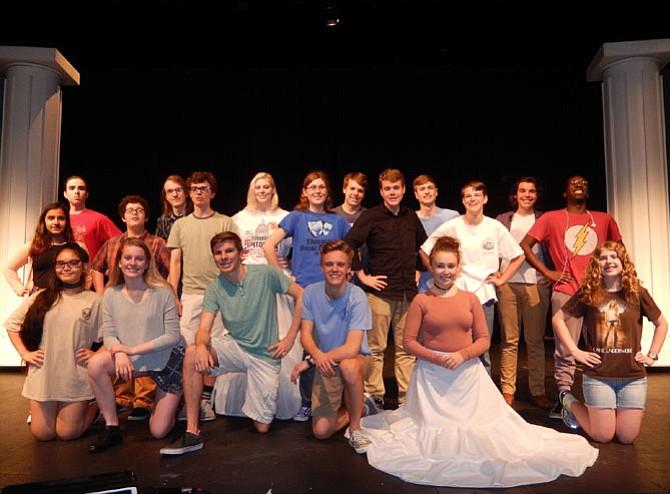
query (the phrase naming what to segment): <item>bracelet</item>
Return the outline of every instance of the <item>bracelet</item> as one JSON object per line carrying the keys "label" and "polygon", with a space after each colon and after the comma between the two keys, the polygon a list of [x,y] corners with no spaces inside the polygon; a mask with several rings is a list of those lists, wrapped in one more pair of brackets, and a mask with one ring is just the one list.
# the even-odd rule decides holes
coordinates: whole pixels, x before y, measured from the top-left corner
{"label": "bracelet", "polygon": [[312,359],[311,355],[307,355],[304,360],[307,362],[310,367],[314,367],[315,365]]}
{"label": "bracelet", "polygon": [[654,353],[648,353],[647,356],[653,360],[656,361],[659,359],[658,355]]}

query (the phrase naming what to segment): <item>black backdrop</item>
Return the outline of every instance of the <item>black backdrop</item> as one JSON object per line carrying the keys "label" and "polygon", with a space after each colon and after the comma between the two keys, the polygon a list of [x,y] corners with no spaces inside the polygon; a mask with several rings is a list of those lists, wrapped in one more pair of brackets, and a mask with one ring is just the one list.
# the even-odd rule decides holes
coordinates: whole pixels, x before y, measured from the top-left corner
{"label": "black backdrop", "polygon": [[640,12],[646,23],[635,23],[635,11],[609,22],[584,18],[584,12],[568,10],[548,16],[502,6],[456,11],[443,3],[418,0],[410,2],[339,1],[342,24],[332,31],[322,26],[323,1],[278,0],[270,5],[250,0],[223,3],[215,10],[202,4],[174,1],[142,3],[142,8],[121,2],[102,2],[86,10],[68,3],[41,19],[33,14],[25,26],[14,23],[0,34],[0,45],[55,46],[81,74],[81,86],[63,88],[63,119],[60,176],[83,175],[92,187],[89,207],[106,213],[122,227],[115,207],[124,195],[137,193],[149,199],[153,210],[148,229],[154,229],[161,183],[168,174],[208,170],[216,175],[220,189],[213,206],[222,213],[233,214],[244,206],[249,179],[258,171],[269,171],[277,181],[282,207],[291,210],[298,199],[301,180],[309,169],[325,169],[332,180],[336,205],[341,201],[340,184],[345,173],[355,170],[366,172],[372,186],[365,201],[368,206],[380,201],[375,180],[386,166],[402,169],[409,185],[405,203],[416,208],[410,182],[421,172],[436,176],[440,193],[437,204],[462,211],[458,192],[464,180],[481,179],[488,184],[491,198],[485,212],[492,216],[506,209],[510,185],[521,175],[536,175],[545,187],[544,210],[562,207],[561,182],[571,174],[580,173],[591,181],[591,209],[606,209],[601,96],[601,84],[586,82],[585,70],[603,42],[667,37],[667,28],[650,26],[649,12]]}

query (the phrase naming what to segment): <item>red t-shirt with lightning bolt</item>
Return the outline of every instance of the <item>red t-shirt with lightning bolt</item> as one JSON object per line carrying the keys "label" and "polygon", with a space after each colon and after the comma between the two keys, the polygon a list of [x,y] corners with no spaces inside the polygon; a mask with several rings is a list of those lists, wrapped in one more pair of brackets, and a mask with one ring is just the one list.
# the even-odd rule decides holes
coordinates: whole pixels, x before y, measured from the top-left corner
{"label": "red t-shirt with lightning bolt", "polygon": [[590,258],[598,245],[607,240],[618,241],[622,238],[616,221],[607,213],[595,211],[588,211],[583,214],[570,214],[565,209],[548,211],[539,217],[527,233],[538,242],[545,242],[556,270],[570,272],[573,281],[569,283],[559,282],[555,284],[554,289],[572,296],[576,292],[581,282]]}

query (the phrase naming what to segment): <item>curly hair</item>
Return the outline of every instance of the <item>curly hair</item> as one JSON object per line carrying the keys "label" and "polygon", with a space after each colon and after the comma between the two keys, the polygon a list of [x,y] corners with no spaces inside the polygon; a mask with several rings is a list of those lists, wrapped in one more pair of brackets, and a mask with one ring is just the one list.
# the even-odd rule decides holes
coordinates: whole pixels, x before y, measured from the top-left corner
{"label": "curly hair", "polygon": [[580,287],[580,295],[579,299],[587,305],[596,306],[604,299],[605,289],[599,258],[603,250],[615,251],[622,264],[621,284],[624,291],[626,303],[633,305],[639,302],[639,288],[640,284],[635,267],[623,243],[614,241],[604,241],[595,249],[589,261],[584,278]]}

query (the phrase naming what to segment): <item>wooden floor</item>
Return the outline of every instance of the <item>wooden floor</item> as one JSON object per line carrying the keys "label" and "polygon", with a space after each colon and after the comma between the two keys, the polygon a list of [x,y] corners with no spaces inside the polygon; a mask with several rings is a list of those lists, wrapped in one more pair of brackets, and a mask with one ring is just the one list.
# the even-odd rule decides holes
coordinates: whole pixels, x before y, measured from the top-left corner
{"label": "wooden floor", "polygon": [[[75,441],[39,443],[32,438],[26,425],[27,401],[20,396],[24,376],[20,370],[4,368],[0,373],[0,418],[0,484],[3,488],[11,485],[58,480],[55,485],[80,481],[92,474],[132,472],[142,492],[161,492],[153,490],[163,488],[165,492],[183,492],[171,488],[200,487],[211,493],[297,494],[342,493],[387,494],[497,492],[501,490],[440,488],[410,484],[369,467],[365,455],[356,455],[341,434],[327,441],[313,439],[309,422],[277,421],[268,435],[256,434],[247,419],[219,416],[215,421],[202,424],[205,446],[203,450],[178,457],[161,457],[158,449],[169,441],[151,439],[145,422],[122,421],[123,445],[97,455],[87,453],[87,446],[94,438],[96,430]],[[578,478],[562,477],[550,483],[506,489],[511,494],[571,493],[614,494],[670,493],[670,369],[651,369],[649,374],[648,405],[641,436],[633,446],[626,446],[615,443],[603,445],[594,444],[600,451],[597,463]],[[522,353],[516,409],[527,421],[567,432],[562,420],[549,419],[547,413],[528,404],[527,373]],[[547,339],[547,395],[553,398],[556,389],[552,379],[553,358],[553,340]],[[495,381],[499,349],[493,346],[492,353]],[[387,365],[386,382],[391,389],[395,386]],[[183,423],[178,423],[173,436],[183,432]],[[581,397],[581,388],[575,387],[575,393]]]}

